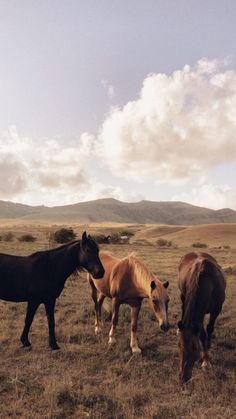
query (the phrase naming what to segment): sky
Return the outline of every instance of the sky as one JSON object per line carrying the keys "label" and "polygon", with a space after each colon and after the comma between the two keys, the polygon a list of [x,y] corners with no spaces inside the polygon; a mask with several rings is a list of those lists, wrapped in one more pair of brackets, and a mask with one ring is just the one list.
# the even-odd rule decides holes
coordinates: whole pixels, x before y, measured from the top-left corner
{"label": "sky", "polygon": [[142,200],[165,201],[177,200],[211,208],[236,208],[236,2],[232,0],[125,0],[0,0],[0,199],[32,205],[63,205],[100,198],[114,198],[129,202]]}

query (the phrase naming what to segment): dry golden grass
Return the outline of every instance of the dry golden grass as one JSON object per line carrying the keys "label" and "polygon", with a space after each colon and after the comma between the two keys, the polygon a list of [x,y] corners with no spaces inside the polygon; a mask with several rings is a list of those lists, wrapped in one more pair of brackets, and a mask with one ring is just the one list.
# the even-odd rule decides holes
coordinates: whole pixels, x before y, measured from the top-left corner
{"label": "dry golden grass", "polygon": [[[45,314],[43,307],[39,308],[33,323],[30,336],[33,347],[32,352],[25,352],[20,346],[19,338],[23,326],[25,311],[25,304],[19,304],[0,302],[1,319],[0,376],[1,418],[15,417],[30,418],[129,418],[234,418],[236,409],[236,379],[235,375],[236,363],[236,276],[227,274],[227,297],[223,311],[217,322],[211,353],[213,367],[211,371],[204,372],[196,365],[194,369],[193,379],[184,389],[180,387],[178,380],[178,366],[179,362],[177,346],[176,325],[180,312],[179,293],[177,287],[177,267],[180,257],[189,250],[188,246],[179,244],[176,248],[160,249],[151,245],[109,245],[105,247],[119,256],[123,256],[132,251],[154,272],[162,279],[169,279],[171,301],[169,311],[172,328],[166,335],[161,332],[147,304],[143,304],[140,315],[139,330],[139,339],[143,352],[143,357],[131,357],[129,342],[130,316],[128,307],[122,306],[117,334],[118,341],[116,347],[108,348],[107,343],[110,323],[106,312],[103,333],[98,338],[94,334],[94,320],[93,305],[90,296],[90,289],[84,277],[69,279],[65,288],[57,303],[56,316],[56,329],[61,351],[53,355],[48,347],[48,334]],[[29,226],[8,229],[16,234],[31,233],[39,237],[36,243],[0,242],[0,251],[18,254],[28,254],[38,249],[47,248],[45,226]],[[236,258],[236,250],[233,246],[229,249],[214,249],[216,243],[204,240],[210,245],[207,251],[214,255],[221,265],[234,266]],[[120,226],[94,226],[94,232],[101,232],[101,228],[116,228],[120,230]],[[146,227],[136,226],[137,231]],[[77,226],[78,233],[84,227]]]}

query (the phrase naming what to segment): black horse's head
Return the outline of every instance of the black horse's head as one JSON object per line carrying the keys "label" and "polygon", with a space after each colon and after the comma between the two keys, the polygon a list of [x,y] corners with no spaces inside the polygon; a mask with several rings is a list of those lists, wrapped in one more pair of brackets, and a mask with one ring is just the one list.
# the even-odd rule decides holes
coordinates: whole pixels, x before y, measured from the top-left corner
{"label": "black horse's head", "polygon": [[99,279],[103,277],[105,272],[102,264],[99,257],[99,249],[97,243],[92,239],[90,235],[87,236],[86,232],[85,231],[82,235],[80,258],[80,265],[90,273],[95,279]]}

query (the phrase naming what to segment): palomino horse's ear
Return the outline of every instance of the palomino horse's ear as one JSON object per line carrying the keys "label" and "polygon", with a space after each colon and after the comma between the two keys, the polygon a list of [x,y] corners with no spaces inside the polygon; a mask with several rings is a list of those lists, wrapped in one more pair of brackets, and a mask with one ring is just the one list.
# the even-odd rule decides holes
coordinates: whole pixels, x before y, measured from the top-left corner
{"label": "palomino horse's ear", "polygon": [[87,238],[87,234],[85,230],[82,235],[82,239],[84,242]]}
{"label": "palomino horse's ear", "polygon": [[169,284],[169,281],[165,281],[163,284],[164,287],[167,288],[168,288]]}
{"label": "palomino horse's ear", "polygon": [[184,328],[184,326],[181,320],[180,322],[179,320],[178,324],[178,328],[181,332]]}
{"label": "palomino horse's ear", "polygon": [[154,280],[150,282],[152,283],[149,285],[151,285],[151,289],[154,290],[156,288],[156,284]]}

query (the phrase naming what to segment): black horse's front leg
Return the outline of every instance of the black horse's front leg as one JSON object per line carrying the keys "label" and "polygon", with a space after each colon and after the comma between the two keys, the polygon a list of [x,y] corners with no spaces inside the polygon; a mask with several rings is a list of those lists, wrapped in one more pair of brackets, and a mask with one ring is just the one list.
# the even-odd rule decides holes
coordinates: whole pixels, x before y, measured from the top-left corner
{"label": "black horse's front leg", "polygon": [[48,321],[49,335],[49,346],[50,346],[52,350],[56,350],[60,349],[56,341],[55,330],[55,321],[54,314],[56,299],[51,299],[53,300],[48,300],[48,301],[44,303]]}
{"label": "black horse's front leg", "polygon": [[25,321],[25,326],[22,333],[21,338],[20,338],[23,345],[23,347],[26,347],[30,348],[31,346],[31,344],[28,338],[29,331],[35,314],[40,303],[37,301],[29,301],[27,307],[27,309]]}

